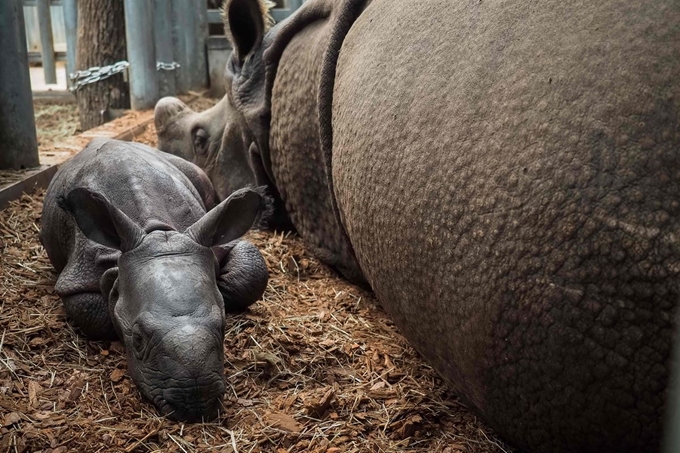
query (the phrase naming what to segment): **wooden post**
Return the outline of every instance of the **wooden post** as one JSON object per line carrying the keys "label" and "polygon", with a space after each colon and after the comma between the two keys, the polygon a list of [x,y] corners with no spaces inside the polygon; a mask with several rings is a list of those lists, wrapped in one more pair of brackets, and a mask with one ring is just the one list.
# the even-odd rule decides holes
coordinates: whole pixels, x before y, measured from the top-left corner
{"label": "wooden post", "polygon": [[[104,67],[126,60],[125,10],[123,0],[78,0],[78,29],[76,69],[85,70],[94,67]],[[107,78],[83,85],[75,92],[81,129],[86,130],[104,123],[114,117],[116,109],[130,108],[130,91],[122,72]]]}
{"label": "wooden post", "polygon": [[3,52],[0,67],[0,169],[18,169],[34,167],[39,165],[38,149],[31,90],[23,8],[21,0],[0,0],[0,40]]}
{"label": "wooden post", "polygon": [[77,33],[77,0],[62,0],[63,4],[66,39],[66,70],[68,85],[72,85],[69,75],[76,71]]}
{"label": "wooden post", "polygon": [[[155,20],[154,26],[155,34],[156,58],[158,62],[167,63],[172,63],[175,59],[173,50],[172,15],[171,3],[167,0],[155,0],[155,12],[154,16]],[[161,69],[157,72],[159,83],[159,96],[162,97],[176,95],[176,74],[179,68],[174,70],[169,71]]]}
{"label": "wooden post", "polygon": [[132,109],[137,110],[152,109],[159,98],[159,91],[156,70],[156,62],[154,40],[154,3],[149,0],[125,0],[125,16],[127,51],[128,60],[130,64],[129,73],[130,97]]}
{"label": "wooden post", "polygon": [[53,38],[50,5],[50,0],[37,0],[37,4],[38,20],[41,44],[41,56],[45,79],[45,84],[56,84],[57,82]]}
{"label": "wooden post", "polygon": [[207,2],[206,0],[196,0],[195,8],[196,34],[196,51],[193,57],[195,65],[193,73],[193,78],[192,89],[198,89],[206,88],[208,85],[207,47],[207,41],[209,33]]}
{"label": "wooden post", "polygon": [[181,66],[177,74],[177,88],[179,92],[184,93],[192,89],[199,89],[207,86],[206,42],[207,38],[207,6],[204,0],[172,0],[173,32],[173,40],[175,51],[175,59]]}

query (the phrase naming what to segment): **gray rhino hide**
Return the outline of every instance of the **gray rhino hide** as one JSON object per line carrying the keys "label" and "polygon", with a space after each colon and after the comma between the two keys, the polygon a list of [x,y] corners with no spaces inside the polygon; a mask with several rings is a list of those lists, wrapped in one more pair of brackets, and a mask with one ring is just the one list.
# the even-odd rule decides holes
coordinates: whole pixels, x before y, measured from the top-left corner
{"label": "gray rhino hide", "polygon": [[657,451],[660,443],[680,269],[680,120],[680,4],[676,1],[526,1],[374,0],[352,27],[340,51],[332,105],[332,173],[339,212],[361,267],[380,301],[408,339],[507,440],[535,452]]}
{"label": "gray rhino hide", "polygon": [[[250,57],[227,68],[230,105],[241,113],[245,145],[280,194],[292,221],[311,249],[348,276],[363,274],[409,341],[505,439],[527,450],[543,452],[656,451],[660,444],[675,310],[678,300],[680,187],[678,100],[680,96],[680,4],[676,1],[525,1],[375,0],[366,6],[357,0],[309,0],[292,18],[271,30]],[[229,0],[228,5],[247,6],[255,0]]]}
{"label": "gray rhino hide", "polygon": [[339,2],[327,1],[310,4],[281,28],[271,48],[264,54],[269,72],[281,67],[286,69],[275,72],[271,95],[271,119],[269,135],[269,149],[272,175],[294,226],[304,239],[310,251],[354,281],[363,281],[361,270],[357,266],[351,246],[333,206],[332,185],[325,169],[330,167],[330,160],[322,152],[321,131],[317,109],[323,81],[321,61],[333,41],[334,33],[343,15],[344,8],[338,8]]}
{"label": "gray rhino hide", "polygon": [[[64,301],[68,313],[90,338],[115,338],[117,335],[105,310],[100,313],[87,313],[82,307],[107,307],[105,303],[98,302],[102,297],[100,291],[101,279],[106,270],[116,266],[120,252],[88,240],[77,227],[73,217],[57,206],[59,196],[63,196],[76,187],[86,187],[93,191],[105,194],[111,203],[123,211],[147,232],[166,224],[176,230],[183,231],[194,223],[215,205],[214,189],[205,174],[198,168],[182,159],[150,148],[142,144],[117,142],[113,140],[99,139],[93,141],[62,168],[51,184],[44,202],[41,239],[59,276],[54,288]],[[126,179],[96,177],[97,171],[92,165],[117,167],[116,175],[126,175]],[[83,301],[75,302],[79,306],[70,306],[70,296],[77,296],[78,300],[89,297],[97,300],[90,303]],[[96,153],[108,153],[109,159],[94,159]],[[158,193],[167,193],[166,197],[158,198]]]}
{"label": "gray rhino hide", "polygon": [[225,310],[241,310],[261,297],[267,285],[268,273],[264,260],[254,245],[238,239],[266,213],[267,201],[260,189],[241,188],[213,209],[215,192],[207,176],[198,167],[183,160],[143,145],[112,140],[96,140],[62,166],[48,188],[43,211],[41,238],[50,259],[59,274],[55,289],[62,299],[68,316],[90,338],[120,338],[125,345],[130,375],[144,396],[164,414],[175,420],[196,421],[217,417],[225,390],[223,345]]}

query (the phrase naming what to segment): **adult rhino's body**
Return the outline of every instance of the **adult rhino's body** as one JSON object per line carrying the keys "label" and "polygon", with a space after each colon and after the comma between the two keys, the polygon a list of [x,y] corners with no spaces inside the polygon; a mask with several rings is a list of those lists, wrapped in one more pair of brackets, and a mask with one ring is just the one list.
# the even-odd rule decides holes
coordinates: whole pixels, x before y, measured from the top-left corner
{"label": "adult rhino's body", "polygon": [[225,13],[237,51],[228,67],[229,107],[239,111],[245,149],[256,149],[265,172],[280,193],[296,228],[308,241],[321,243],[339,269],[359,269],[409,341],[505,439],[530,451],[657,451],[661,439],[680,266],[680,118],[680,4],[672,0],[636,2],[622,0],[517,2],[493,1],[475,2],[376,0],[371,2],[310,0],[295,17],[263,36],[256,5],[250,0],[228,1]]}
{"label": "adult rhino's body", "polygon": [[377,296],[415,347],[501,432],[538,451],[653,451],[660,437],[672,333],[671,316],[677,304],[680,266],[680,26],[680,6],[677,2],[573,1],[456,3],[442,15],[445,2],[375,1],[355,23],[340,51],[333,101],[333,178],[338,206],[359,262]]}

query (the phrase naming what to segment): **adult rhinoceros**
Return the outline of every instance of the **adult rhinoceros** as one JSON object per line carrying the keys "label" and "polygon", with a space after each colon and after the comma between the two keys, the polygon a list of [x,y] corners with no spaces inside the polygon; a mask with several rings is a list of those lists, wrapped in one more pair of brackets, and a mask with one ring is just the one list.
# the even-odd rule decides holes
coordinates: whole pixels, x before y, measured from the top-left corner
{"label": "adult rhinoceros", "polygon": [[[222,167],[217,177],[226,181],[240,173],[276,187],[297,230],[320,256],[352,278],[362,274],[409,341],[505,439],[526,450],[541,452],[622,452],[655,451],[660,447],[680,266],[680,3],[674,0],[527,1],[375,0],[310,0],[294,17],[266,32],[261,6],[254,0],[228,0],[224,17],[235,51],[227,69],[228,96],[220,108],[234,118],[223,134],[211,138],[197,127],[184,129],[185,136],[203,136],[196,143],[218,142],[215,151],[240,156],[243,167]],[[157,124],[170,131],[185,107],[167,98],[157,108]],[[191,113],[195,126],[203,116]]]}

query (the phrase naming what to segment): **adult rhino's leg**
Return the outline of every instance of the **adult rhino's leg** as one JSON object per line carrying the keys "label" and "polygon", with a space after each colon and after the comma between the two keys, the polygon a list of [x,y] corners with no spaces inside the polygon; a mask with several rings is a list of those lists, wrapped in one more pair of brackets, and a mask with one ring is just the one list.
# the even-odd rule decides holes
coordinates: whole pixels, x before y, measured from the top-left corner
{"label": "adult rhino's leg", "polygon": [[448,1],[374,0],[354,25],[341,50],[333,102],[333,176],[339,209],[359,262],[382,304],[409,340],[506,439],[529,450],[558,452],[657,451],[661,439],[673,322],[680,291],[680,153],[680,57],[676,43],[680,41],[680,5],[676,1],[630,2],[626,0],[452,3]]}

